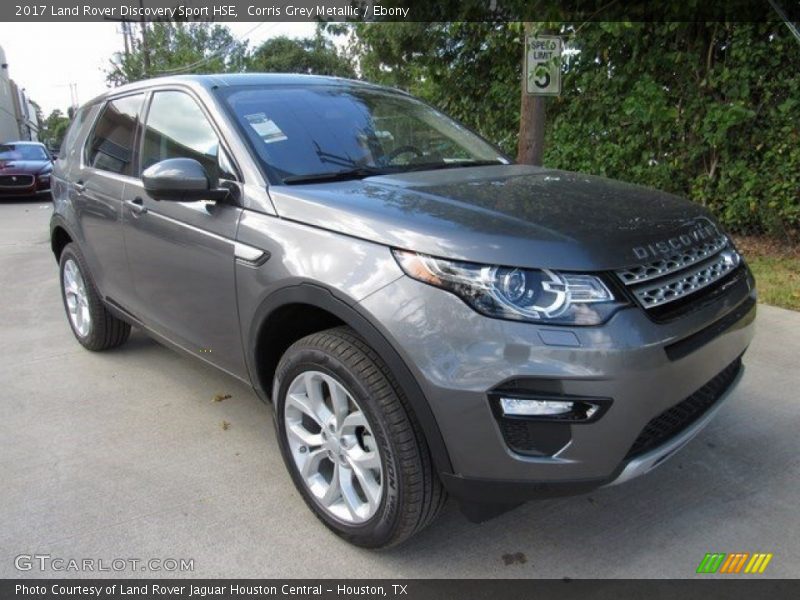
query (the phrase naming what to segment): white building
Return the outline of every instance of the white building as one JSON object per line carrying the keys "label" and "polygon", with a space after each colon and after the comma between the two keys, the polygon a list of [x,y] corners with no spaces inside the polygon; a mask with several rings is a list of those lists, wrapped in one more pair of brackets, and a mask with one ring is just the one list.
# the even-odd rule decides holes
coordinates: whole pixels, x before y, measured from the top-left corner
{"label": "white building", "polygon": [[0,143],[9,141],[26,140],[38,141],[39,122],[35,107],[23,89],[19,88],[14,81],[10,78],[8,64],[4,50],[0,46]]}

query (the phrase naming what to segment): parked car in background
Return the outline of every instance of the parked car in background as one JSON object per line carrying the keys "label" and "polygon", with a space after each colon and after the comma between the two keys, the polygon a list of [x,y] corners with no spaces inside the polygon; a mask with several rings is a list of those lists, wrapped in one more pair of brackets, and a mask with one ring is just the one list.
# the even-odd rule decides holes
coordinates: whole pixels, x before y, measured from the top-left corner
{"label": "parked car in background", "polygon": [[52,157],[44,145],[38,142],[22,141],[16,141],[0,144],[0,196],[7,197],[25,197],[50,195],[50,179],[53,166]]}

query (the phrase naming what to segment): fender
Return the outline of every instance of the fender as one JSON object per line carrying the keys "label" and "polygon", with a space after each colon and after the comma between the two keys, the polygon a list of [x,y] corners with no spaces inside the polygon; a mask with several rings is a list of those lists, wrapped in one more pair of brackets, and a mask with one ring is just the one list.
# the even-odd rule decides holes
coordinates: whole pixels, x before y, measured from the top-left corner
{"label": "fender", "polygon": [[332,314],[356,331],[378,354],[386,363],[404,392],[421,427],[431,453],[437,471],[441,473],[452,473],[453,469],[445,443],[434,416],[421,388],[404,360],[373,322],[358,306],[354,306],[335,296],[333,292],[319,285],[305,282],[283,288],[269,295],[261,304],[255,314],[254,322],[249,339],[246,341],[245,358],[255,391],[262,399],[267,400],[270,393],[264,389],[256,374],[256,350],[258,338],[264,324],[272,313],[283,306],[291,304],[307,304],[324,310]]}

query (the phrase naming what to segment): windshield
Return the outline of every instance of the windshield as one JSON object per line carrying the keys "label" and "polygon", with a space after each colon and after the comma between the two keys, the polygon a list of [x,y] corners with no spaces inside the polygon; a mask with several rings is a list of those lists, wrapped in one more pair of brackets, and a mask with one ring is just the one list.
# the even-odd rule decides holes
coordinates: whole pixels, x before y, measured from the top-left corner
{"label": "windshield", "polygon": [[18,160],[45,161],[50,160],[43,147],[37,145],[9,144],[2,144],[0,147],[0,160]]}
{"label": "windshield", "polygon": [[268,86],[248,87],[228,88],[220,92],[268,172],[287,183],[317,179],[321,176],[350,173],[355,177],[373,174],[479,164],[508,162],[495,148],[462,126],[422,102],[399,93],[358,87],[323,86],[283,87]]}

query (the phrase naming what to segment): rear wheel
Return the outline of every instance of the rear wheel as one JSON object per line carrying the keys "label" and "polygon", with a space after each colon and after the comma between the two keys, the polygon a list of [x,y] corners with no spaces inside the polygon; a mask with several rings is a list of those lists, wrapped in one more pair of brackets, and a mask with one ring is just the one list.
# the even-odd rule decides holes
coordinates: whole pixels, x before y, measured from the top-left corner
{"label": "rear wheel", "polygon": [[65,246],[60,257],[60,274],[62,297],[70,326],[77,340],[89,350],[100,351],[116,347],[124,343],[130,335],[130,325],[113,316],[105,306],[95,288],[84,259],[74,242]]}
{"label": "rear wheel", "polygon": [[317,517],[338,535],[359,546],[379,548],[398,544],[426,526],[435,518],[444,503],[445,493],[435,473],[424,437],[400,389],[388,369],[373,350],[349,328],[341,327],[310,335],[298,341],[286,351],[277,369],[273,392],[281,451],[296,486]]}

